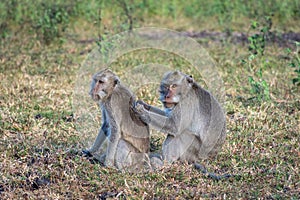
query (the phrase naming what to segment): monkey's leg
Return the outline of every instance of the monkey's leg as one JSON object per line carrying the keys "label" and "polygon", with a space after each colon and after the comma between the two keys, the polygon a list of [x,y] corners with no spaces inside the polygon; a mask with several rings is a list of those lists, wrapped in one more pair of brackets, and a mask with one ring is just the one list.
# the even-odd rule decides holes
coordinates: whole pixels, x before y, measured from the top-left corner
{"label": "monkey's leg", "polygon": [[166,139],[163,144],[163,149],[162,147],[164,159],[169,162],[172,162],[177,160],[188,161],[192,161],[196,160],[197,153],[199,149],[200,146],[199,141],[195,135],[191,132],[187,130],[186,130],[181,133],[181,134],[176,136],[168,135]]}
{"label": "monkey's leg", "polygon": [[201,146],[201,140],[197,137],[194,135],[185,135],[185,137],[183,138],[181,138],[181,144],[183,153],[181,154],[180,159],[181,160],[183,161],[194,162],[202,158],[202,159],[207,157],[207,155],[202,155],[200,151],[199,153]]}
{"label": "monkey's leg", "polygon": [[118,144],[116,155],[115,164],[118,169],[124,169],[130,171],[136,172],[137,170],[139,171],[144,169],[146,163],[149,163],[150,161],[148,156],[147,153],[141,152],[136,148],[128,142],[122,139],[121,138]]}
{"label": "monkey's leg", "polygon": [[165,160],[169,163],[171,163],[179,159],[181,154],[181,146],[179,138],[173,137],[175,136],[168,135],[163,144],[162,149],[163,156],[164,160]]}
{"label": "monkey's leg", "polygon": [[123,169],[127,167],[128,166],[130,166],[132,161],[130,155],[130,149],[127,143],[127,142],[122,139],[120,139],[120,140],[117,147],[115,159],[115,164],[118,169]]}
{"label": "monkey's leg", "polygon": [[213,157],[217,155],[217,154],[221,149],[224,143],[226,136],[226,128],[224,124],[224,128],[223,128],[218,140],[217,141],[213,148],[212,149],[209,153],[208,155],[209,157]]}
{"label": "monkey's leg", "polygon": [[116,131],[115,131],[111,133],[110,137],[109,137],[107,150],[105,162],[105,166],[111,167],[115,165],[115,156],[117,151],[118,143],[120,139],[120,133]]}
{"label": "monkey's leg", "polygon": [[162,156],[159,154],[150,154],[150,168],[154,170],[160,169],[163,165],[164,164]]}

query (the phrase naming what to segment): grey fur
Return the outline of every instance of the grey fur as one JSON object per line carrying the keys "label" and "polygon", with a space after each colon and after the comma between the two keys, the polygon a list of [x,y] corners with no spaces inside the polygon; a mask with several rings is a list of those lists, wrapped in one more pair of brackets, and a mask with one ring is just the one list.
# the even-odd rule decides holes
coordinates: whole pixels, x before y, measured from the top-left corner
{"label": "grey fur", "polygon": [[[216,155],[223,145],[226,135],[226,119],[222,108],[215,98],[207,91],[199,86],[191,77],[178,71],[173,72],[169,72],[165,74],[161,83],[161,93],[160,100],[165,104],[165,111],[160,110],[160,109],[146,104],[140,101],[136,102],[134,109],[143,121],[159,131],[167,134],[167,137],[163,144],[162,148],[164,160],[168,162],[172,162],[177,160],[193,162],[205,158]],[[166,97],[166,85],[170,88],[172,87],[173,84],[176,91],[174,100],[180,100],[172,106],[167,108]]]}
{"label": "grey fur", "polygon": [[[108,138],[108,145],[106,153],[104,157],[104,163],[106,166],[115,167],[119,169],[132,170],[139,169],[150,163],[148,156],[148,154],[150,147],[150,134],[148,125],[143,122],[138,118],[134,118],[131,108],[131,104],[134,100],[133,94],[124,86],[120,82],[118,77],[114,73],[107,69],[94,75],[92,80],[90,94],[95,101],[99,102],[102,113],[102,125],[93,145],[90,149],[82,151],[85,155],[90,155],[96,152],[102,145],[106,138]],[[100,95],[100,90],[104,91],[107,95]]]}

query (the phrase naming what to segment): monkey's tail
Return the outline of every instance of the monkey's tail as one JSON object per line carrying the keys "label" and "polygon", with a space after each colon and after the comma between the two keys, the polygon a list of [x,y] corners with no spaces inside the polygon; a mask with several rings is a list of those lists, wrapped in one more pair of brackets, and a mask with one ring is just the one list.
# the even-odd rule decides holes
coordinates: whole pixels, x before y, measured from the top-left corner
{"label": "monkey's tail", "polygon": [[202,165],[198,163],[194,163],[194,168],[196,169],[205,175],[209,178],[210,178],[214,180],[218,181],[222,179],[226,179],[231,177],[234,176],[230,174],[218,175],[214,173],[208,172],[206,168]]}

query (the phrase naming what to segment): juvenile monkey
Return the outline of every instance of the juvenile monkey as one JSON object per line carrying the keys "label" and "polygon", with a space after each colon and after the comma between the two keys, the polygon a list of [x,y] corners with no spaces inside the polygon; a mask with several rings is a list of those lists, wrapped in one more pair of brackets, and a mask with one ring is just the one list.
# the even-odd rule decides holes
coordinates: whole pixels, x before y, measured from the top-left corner
{"label": "juvenile monkey", "polygon": [[104,158],[104,163],[106,166],[115,167],[118,169],[125,169],[134,170],[143,166],[149,162],[148,158],[148,154],[150,147],[150,134],[148,125],[143,122],[132,113],[131,105],[134,100],[133,95],[126,87],[121,84],[119,78],[113,72],[108,69],[105,69],[94,75],[92,80],[90,92],[89,93],[94,101],[99,102],[102,113],[102,125],[92,147],[87,150],[83,150],[83,153],[90,156],[100,148],[107,137],[108,139],[108,145]]}
{"label": "juvenile monkey", "polygon": [[177,160],[193,162],[207,157],[216,155],[223,145],[226,135],[225,125],[226,127],[225,115],[220,105],[214,97],[207,91],[198,85],[191,76],[189,76],[178,71],[169,72],[164,75],[160,85],[160,100],[163,104],[165,109],[164,111],[149,105],[141,101],[137,101],[133,109],[140,117],[143,121],[159,131],[168,134],[164,142],[163,141],[162,151],[164,160],[170,163]]}

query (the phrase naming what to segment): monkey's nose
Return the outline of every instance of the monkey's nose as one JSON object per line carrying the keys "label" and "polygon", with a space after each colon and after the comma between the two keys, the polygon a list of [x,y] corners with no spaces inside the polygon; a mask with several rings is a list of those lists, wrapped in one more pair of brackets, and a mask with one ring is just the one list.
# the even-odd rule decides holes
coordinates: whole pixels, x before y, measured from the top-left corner
{"label": "monkey's nose", "polygon": [[170,93],[169,95],[168,93],[165,97],[166,99],[170,99],[171,97]]}

